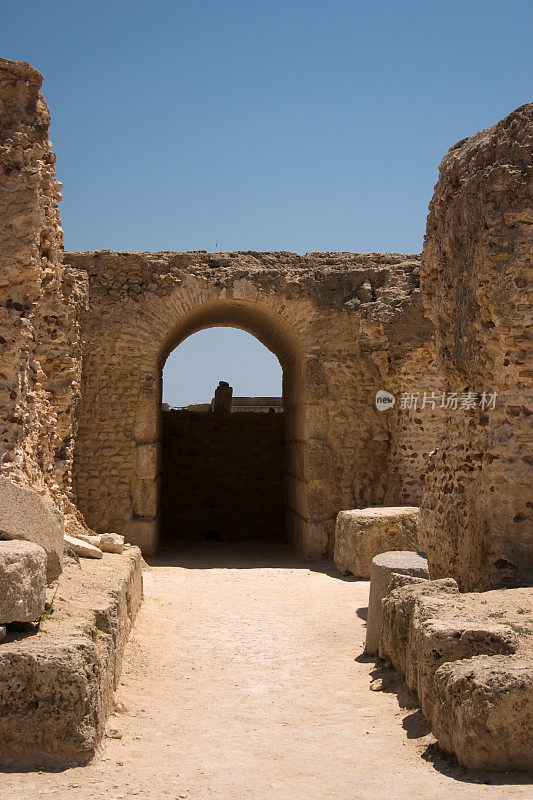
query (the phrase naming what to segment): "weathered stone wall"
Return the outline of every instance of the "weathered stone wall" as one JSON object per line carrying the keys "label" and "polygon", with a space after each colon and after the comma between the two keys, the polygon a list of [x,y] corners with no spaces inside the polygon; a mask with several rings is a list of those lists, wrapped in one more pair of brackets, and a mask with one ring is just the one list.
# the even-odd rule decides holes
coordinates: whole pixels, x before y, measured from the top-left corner
{"label": "weathered stone wall", "polygon": [[[427,550],[433,576],[454,575],[462,588],[486,587],[509,579],[517,570],[532,568],[531,479],[531,367],[526,336],[531,325],[530,283],[533,209],[531,194],[532,106],[521,107],[495,126],[457,145],[445,156],[430,209],[422,270],[426,317],[419,282],[419,257],[389,254],[187,253],[70,253],[63,264],[62,239],[57,203],[60,197],[48,135],[49,113],[40,91],[42,76],[25,62],[0,60],[0,474],[51,497],[75,526],[84,522],[73,505],[72,466],[75,445],[75,494],[89,524],[98,531],[117,530],[148,551],[156,547],[159,518],[161,371],[168,353],[191,333],[206,327],[228,324],[251,332],[278,356],[284,371],[286,461],[285,498],[288,528],[295,543],[307,554],[332,552],[334,521],[338,510],[379,505],[421,505],[421,544]],[[495,409],[446,410],[422,405],[422,393],[498,393]],[[396,394],[396,405],[384,413],[375,409],[374,396],[379,388]],[[418,394],[418,407],[401,408],[401,393]],[[82,356],[84,364],[78,434],[76,428]]]}
{"label": "weathered stone wall", "polygon": [[533,104],[519,108],[496,125],[452,147],[443,160],[429,214],[422,266],[422,285],[429,315],[436,327],[437,363],[446,391],[497,392],[495,410],[477,407],[467,411],[451,410],[445,417],[445,433],[430,461],[421,512],[420,533],[429,558],[433,577],[453,575],[463,589],[484,588],[511,579],[517,569],[533,568],[531,415],[533,409],[531,343],[531,269],[533,265],[533,200],[532,196]]}
{"label": "weathered stone wall", "polygon": [[[430,360],[427,356],[432,327],[422,313],[417,256],[367,254],[209,253],[204,252],[136,254],[104,251],[96,253],[68,253],[65,261],[89,274],[90,308],[84,323],[83,388],[75,459],[76,489],[80,509],[95,530],[117,530],[148,551],[157,544],[161,371],[168,353],[191,333],[209,326],[231,325],[251,332],[278,356],[284,371],[284,400],[289,473],[285,495],[292,540],[307,554],[332,550],[335,515],[341,509],[400,502],[418,503],[424,476],[415,461],[424,459],[419,444],[421,423],[404,422],[404,449],[390,443],[394,415],[375,410],[375,392],[404,380],[412,362],[421,374]],[[395,467],[389,469],[392,449]]]}
{"label": "weathered stone wall", "polygon": [[49,495],[64,510],[70,510],[72,453],[76,404],[79,396],[81,372],[81,356],[79,344],[78,313],[85,302],[86,284],[84,275],[62,265],[62,234],[57,203],[61,196],[60,185],[55,178],[55,158],[48,139],[49,112],[40,90],[42,76],[27,63],[0,59],[0,458],[0,473]]}
{"label": "weathered stone wall", "polygon": [[226,541],[248,539],[275,541],[282,537],[284,529],[284,415],[280,413],[235,412],[224,414],[172,410],[162,412],[161,505],[161,539],[170,544],[186,540],[215,540]]}

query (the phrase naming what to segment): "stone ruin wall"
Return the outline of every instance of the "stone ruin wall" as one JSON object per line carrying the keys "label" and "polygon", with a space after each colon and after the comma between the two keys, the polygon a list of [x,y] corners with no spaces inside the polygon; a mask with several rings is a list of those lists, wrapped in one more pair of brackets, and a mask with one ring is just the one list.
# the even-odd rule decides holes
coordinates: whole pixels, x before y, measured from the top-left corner
{"label": "stone ruin wall", "polygon": [[[84,371],[75,462],[75,482],[79,506],[90,526],[99,531],[114,529],[150,550],[157,538],[159,460],[158,455],[161,368],[172,347],[195,330],[217,324],[237,325],[255,335],[277,354],[284,368],[287,452],[286,483],[287,508],[294,540],[308,553],[331,551],[335,517],[340,509],[394,502],[418,503],[421,497],[424,461],[432,445],[426,429],[429,418],[404,418],[401,426],[395,425],[398,413],[376,411],[373,399],[378,388],[394,388],[405,380],[408,368],[414,381],[425,380],[432,367],[429,351],[432,325],[423,317],[418,277],[419,259],[415,256],[386,255],[254,253],[173,253],[133,254],[104,251],[96,253],[68,253],[64,260],[89,274],[90,307],[84,323]],[[401,446],[390,437],[403,437]]]}
{"label": "stone ruin wall", "polygon": [[428,219],[422,266],[422,285],[429,315],[435,324],[438,366],[447,391],[498,392],[495,410],[454,411],[448,414],[443,438],[429,463],[421,514],[421,529],[434,577],[453,575],[464,590],[488,587],[512,579],[517,570],[533,569],[532,387],[533,367],[531,340],[531,276],[533,264],[533,104],[519,108],[496,125],[452,147],[443,160]]}
{"label": "stone ruin wall", "polygon": [[79,314],[86,301],[86,282],[83,275],[63,265],[62,235],[58,207],[61,185],[55,180],[55,160],[48,137],[50,118],[46,103],[40,91],[42,76],[28,64],[0,59],[0,263],[0,473],[51,497],[61,509],[71,511],[72,467],[76,406],[80,391],[81,357],[79,342]]}
{"label": "stone ruin wall", "polygon": [[[117,529],[139,543],[153,541],[157,523],[160,369],[173,346],[195,330],[214,324],[233,324],[254,333],[284,361],[288,451],[286,485],[292,528],[305,531],[310,553],[331,548],[334,515],[341,509],[381,504],[418,504],[422,500],[422,537],[435,575],[455,575],[463,588],[482,588],[508,579],[518,569],[531,568],[530,438],[531,374],[526,338],[530,323],[527,291],[531,265],[531,106],[520,108],[494,127],[453,147],[444,159],[430,211],[422,265],[422,283],[429,320],[424,314],[418,280],[419,258],[395,255],[206,253],[119,254],[108,252],[64,255],[57,203],[60,197],[48,135],[49,113],[40,91],[42,76],[27,63],[0,60],[0,219],[0,473],[49,496],[77,524],[84,524],[73,504],[72,460],[76,442],[75,493],[90,525],[97,530]],[[497,410],[445,413],[427,410],[376,412],[372,400],[379,387],[392,391],[498,391]],[[83,398],[76,430],[82,354],[84,359]],[[89,283],[90,305],[84,317]]]}

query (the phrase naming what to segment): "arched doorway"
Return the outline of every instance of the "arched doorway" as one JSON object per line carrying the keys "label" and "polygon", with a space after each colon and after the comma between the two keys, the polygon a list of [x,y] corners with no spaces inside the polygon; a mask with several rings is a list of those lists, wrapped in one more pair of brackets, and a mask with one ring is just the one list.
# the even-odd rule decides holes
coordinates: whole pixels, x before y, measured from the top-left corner
{"label": "arched doorway", "polygon": [[158,548],[161,532],[162,466],[162,371],[168,355],[182,342],[193,334],[206,328],[223,327],[239,328],[251,334],[275,354],[283,370],[282,393],[284,414],[283,478],[284,530],[287,540],[300,551],[310,554],[306,537],[308,523],[305,442],[304,354],[299,338],[290,325],[278,314],[267,307],[241,300],[229,299],[218,299],[195,307],[184,314],[172,325],[158,353],[153,373],[145,374],[139,396],[134,430],[139,433],[136,443],[137,456],[131,482],[131,490],[135,514],[131,529],[131,538],[142,544],[144,552],[152,552]]}
{"label": "arched doorway", "polygon": [[[118,531],[147,555],[158,549],[161,513],[161,432],[162,370],[168,354],[188,336],[203,329],[230,326],[249,332],[276,355],[283,369],[285,527],[291,543],[305,556],[322,556],[331,548],[336,514],[341,507],[352,507],[354,466],[358,462],[362,420],[368,416],[368,390],[363,371],[355,373],[346,354],[358,331],[351,314],[333,309],[330,290],[315,295],[316,275],[279,265],[280,253],[265,259],[259,254],[235,254],[219,262],[209,255],[172,253],[138,254],[83,254],[82,263],[91,275],[91,304],[85,323],[84,365],[75,452],[74,490],[78,505],[90,527],[99,532]],[[374,436],[370,419],[365,428],[365,436]],[[368,471],[366,454],[361,469]]]}
{"label": "arched doorway", "polygon": [[[169,354],[163,370],[163,400],[161,418],[160,510],[160,549],[186,550],[238,543],[267,547],[283,542],[285,530],[284,507],[285,436],[282,397],[282,368],[277,358],[254,337],[240,329],[216,327],[204,329],[190,336]],[[223,378],[222,385],[217,388],[218,378]]]}

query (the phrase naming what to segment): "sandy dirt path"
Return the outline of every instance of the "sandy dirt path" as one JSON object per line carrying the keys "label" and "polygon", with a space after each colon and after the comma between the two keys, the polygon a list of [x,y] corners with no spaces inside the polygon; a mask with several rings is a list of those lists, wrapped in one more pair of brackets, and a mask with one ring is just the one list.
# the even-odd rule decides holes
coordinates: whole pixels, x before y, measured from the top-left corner
{"label": "sandy dirt path", "polygon": [[[339,578],[328,564],[306,565],[285,551],[262,554],[232,551],[216,543],[201,555],[191,553],[178,559],[159,557],[145,574],[145,600],[126,650],[116,713],[109,721],[122,735],[122,739],[106,739],[100,755],[88,766],[55,773],[9,773],[0,775],[0,798],[28,800],[46,796],[84,800],[135,798],[142,800],[364,800],[415,799],[423,800],[532,798],[533,790],[519,775],[469,774],[439,753],[413,704],[409,704],[392,672],[376,671],[374,663],[361,658],[365,636],[364,617],[369,583]],[[385,691],[370,692],[370,682],[378,675],[384,678]]]}

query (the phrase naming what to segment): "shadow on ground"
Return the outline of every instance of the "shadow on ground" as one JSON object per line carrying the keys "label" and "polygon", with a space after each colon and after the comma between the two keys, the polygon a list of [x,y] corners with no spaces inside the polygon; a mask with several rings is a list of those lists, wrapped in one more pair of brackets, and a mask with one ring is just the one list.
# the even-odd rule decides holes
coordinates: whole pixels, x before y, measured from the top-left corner
{"label": "shadow on ground", "polygon": [[381,679],[383,692],[395,694],[400,708],[406,712],[402,720],[402,725],[408,739],[428,739],[427,745],[421,754],[422,758],[433,766],[436,771],[449,778],[467,784],[481,784],[499,786],[515,785],[520,786],[533,784],[533,776],[529,773],[507,772],[497,773],[469,770],[461,765],[455,756],[442,750],[432,735],[430,725],[422,713],[418,699],[395,670],[386,662],[379,658],[363,652],[354,659],[360,663],[374,664],[370,674],[372,681]]}
{"label": "shadow on ground", "polygon": [[152,556],[144,557],[149,566],[177,566],[193,570],[212,569],[261,569],[266,568],[305,569],[325,574],[342,581],[353,582],[359,580],[351,575],[342,575],[337,570],[331,558],[304,558],[287,544],[278,542],[265,543],[264,541],[247,540],[232,542],[219,542],[215,541],[171,543],[163,542],[158,552]]}

